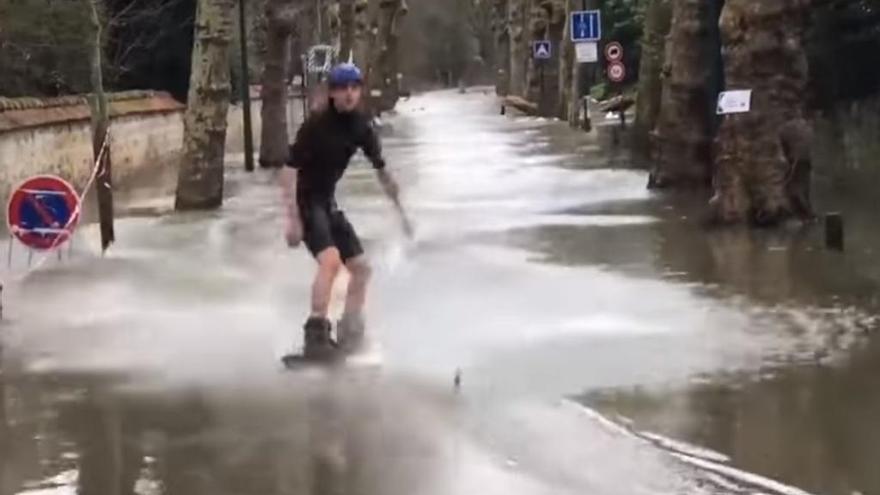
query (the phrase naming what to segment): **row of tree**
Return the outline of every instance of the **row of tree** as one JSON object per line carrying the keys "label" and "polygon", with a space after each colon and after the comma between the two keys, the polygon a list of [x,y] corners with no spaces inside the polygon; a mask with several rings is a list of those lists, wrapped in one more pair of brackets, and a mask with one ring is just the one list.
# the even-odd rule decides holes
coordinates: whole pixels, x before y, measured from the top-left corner
{"label": "row of tree", "polygon": [[[595,95],[607,94],[606,86],[597,86],[599,67],[575,63],[567,22],[572,10],[602,9],[604,40],[623,43],[629,75],[626,83],[638,89],[634,145],[649,154],[651,166],[650,188],[680,187],[712,190],[712,219],[724,223],[774,224],[792,217],[809,217],[811,116],[848,94],[877,94],[879,70],[865,57],[858,63],[846,62],[842,54],[875,53],[880,46],[880,5],[874,0],[604,0],[472,0],[473,7],[491,1],[497,92],[524,98],[540,113],[577,122],[581,98],[592,89]],[[721,117],[716,116],[716,98],[722,89],[752,89],[751,112]],[[531,43],[549,39],[557,55],[542,66],[531,56]],[[843,79],[840,74],[858,72],[857,78]]]}
{"label": "row of tree", "polygon": [[[408,10],[405,0],[266,0],[263,31],[265,52],[263,57],[262,86],[262,133],[260,161],[262,167],[280,167],[287,155],[287,93],[292,77],[292,59],[301,53],[300,47],[321,44],[333,46],[339,60],[351,60],[359,64],[366,74],[366,89],[370,108],[380,112],[394,107],[399,96],[398,71],[398,26],[400,19]],[[231,94],[229,54],[237,2],[233,0],[198,0],[191,77],[185,123],[183,163],[178,176],[177,209],[202,209],[218,207],[222,203],[226,117]],[[305,80],[312,79],[308,70],[302,70]]]}
{"label": "row of tree", "polygon": [[[183,149],[176,199],[177,209],[207,209],[219,207],[223,198],[225,148],[228,110],[237,86],[258,80],[262,86],[263,131],[259,162],[265,167],[279,167],[286,158],[288,90],[296,72],[315,84],[301,57],[308,46],[320,44],[334,46],[336,59],[356,61],[366,73],[369,108],[379,112],[393,108],[399,96],[400,20],[409,11],[405,0],[265,0],[243,3],[247,0],[82,0],[75,2],[46,2],[42,0],[0,0],[0,17],[5,21],[0,33],[0,61],[5,71],[0,76],[0,94],[7,96],[33,96],[90,93],[95,154],[100,163],[98,188],[104,249],[113,241],[110,153],[105,143],[110,122],[106,91],[134,87],[170,90],[187,103],[184,124]],[[252,19],[248,38],[243,44],[235,21],[240,12]],[[238,68],[237,60],[242,48],[255,54],[256,67]],[[85,58],[90,64],[77,63]]]}
{"label": "row of tree", "polygon": [[[581,110],[580,99],[592,90],[600,97],[610,94],[610,84],[603,82],[601,65],[578,66],[575,62],[575,48],[572,42],[568,20],[573,10],[602,10],[602,25],[605,41],[615,40],[624,47],[624,62],[628,69],[625,81],[618,88],[638,80],[642,30],[645,4],[644,0],[472,0],[474,9],[489,3],[491,7],[491,30],[494,36],[492,48],[496,64],[495,83],[499,94],[518,96],[532,103],[537,112],[546,116],[555,116],[575,124]],[[532,55],[532,43],[539,40],[550,42],[554,55],[547,61],[537,60]]]}

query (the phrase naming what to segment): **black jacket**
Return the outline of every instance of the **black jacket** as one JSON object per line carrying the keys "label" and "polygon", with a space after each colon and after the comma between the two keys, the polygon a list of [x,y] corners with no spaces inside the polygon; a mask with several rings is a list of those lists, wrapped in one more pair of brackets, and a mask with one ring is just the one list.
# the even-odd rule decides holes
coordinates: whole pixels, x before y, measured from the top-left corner
{"label": "black jacket", "polygon": [[370,119],[361,112],[339,113],[331,102],[326,109],[312,115],[302,124],[292,145],[286,165],[298,169],[297,190],[298,196],[316,199],[333,199],[336,183],[341,179],[353,155],[360,147],[375,169],[383,169],[385,165],[378,136],[372,127]]}

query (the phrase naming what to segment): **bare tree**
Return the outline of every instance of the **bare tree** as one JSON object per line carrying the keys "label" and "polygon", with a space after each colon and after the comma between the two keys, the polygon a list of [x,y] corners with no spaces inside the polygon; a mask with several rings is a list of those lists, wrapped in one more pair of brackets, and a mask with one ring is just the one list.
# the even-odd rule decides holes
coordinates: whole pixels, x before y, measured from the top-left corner
{"label": "bare tree", "polygon": [[714,208],[716,219],[724,223],[749,222],[764,225],[774,224],[795,215],[808,217],[811,213],[809,202],[809,155],[810,127],[805,118],[805,96],[808,79],[808,65],[804,47],[804,35],[810,0],[763,0],[757,4],[747,0],[727,0],[721,20],[724,47],[725,79],[728,88],[752,89],[751,112],[725,116],[717,138],[717,149]]}
{"label": "bare tree", "polygon": [[99,0],[84,0],[85,6],[88,10],[92,32],[91,55],[91,78],[92,92],[90,100],[92,125],[93,155],[98,162],[98,172],[96,180],[102,250],[106,250],[115,240],[113,220],[112,171],[108,139],[110,122],[109,107],[103,81],[102,61],[103,29],[101,20]]}
{"label": "bare tree", "polygon": [[661,77],[664,61],[664,51],[665,39],[670,27],[671,15],[671,9],[670,0],[647,0],[642,43],[642,50],[639,73],[638,94],[634,135],[634,144],[641,152],[647,152],[650,144],[649,136],[656,124],[660,111],[660,105],[662,93],[662,81]]}
{"label": "bare tree", "polygon": [[559,79],[558,83],[559,95],[556,114],[558,118],[568,121],[572,125],[576,125],[577,105],[573,98],[573,85],[575,62],[575,50],[573,42],[571,41],[570,22],[567,21],[571,15],[573,5],[571,1],[565,1],[565,23],[558,53],[559,61]]}
{"label": "bare tree", "polygon": [[339,38],[339,57],[343,60],[348,61],[352,56],[355,32],[355,0],[338,0]]}
{"label": "bare tree", "polygon": [[658,188],[680,186],[707,187],[710,179],[711,145],[712,135],[710,82],[712,67],[712,61],[706,48],[709,40],[711,17],[711,3],[704,0],[673,0],[673,10],[670,33],[666,46],[661,108],[656,127],[655,167],[652,171],[649,186]]}
{"label": "bare tree", "polygon": [[395,106],[398,98],[397,84],[399,23],[401,19],[408,11],[406,0],[379,0],[379,8],[377,15],[375,36],[373,42],[371,62],[368,70],[369,78],[368,84],[371,90],[375,89],[381,92],[381,97],[377,100],[371,102],[373,107],[381,111],[389,110]]}
{"label": "bare tree", "polygon": [[184,134],[183,157],[179,174],[176,198],[176,208],[180,210],[218,208],[223,202],[223,181],[227,116],[231,89],[228,51],[233,32],[233,22],[236,4],[234,0],[198,0],[195,33],[188,103],[184,119]]}
{"label": "bare tree", "polygon": [[259,159],[261,167],[281,167],[287,155],[288,136],[287,107],[287,77],[290,58],[290,37],[295,28],[296,18],[304,8],[301,0],[267,0],[266,6],[267,40],[261,91],[262,103],[262,133],[260,155]]}
{"label": "bare tree", "polygon": [[509,28],[507,20],[508,4],[508,0],[492,0],[492,13],[493,21],[492,25],[494,37],[496,84],[496,93],[500,96],[505,96],[509,93],[510,83],[510,55],[511,53]]}
{"label": "bare tree", "polygon": [[526,36],[526,24],[528,16],[527,7],[527,0],[508,0],[508,30],[510,42],[510,82],[509,91],[511,95],[520,96],[526,96],[526,68],[529,56],[528,43]]}

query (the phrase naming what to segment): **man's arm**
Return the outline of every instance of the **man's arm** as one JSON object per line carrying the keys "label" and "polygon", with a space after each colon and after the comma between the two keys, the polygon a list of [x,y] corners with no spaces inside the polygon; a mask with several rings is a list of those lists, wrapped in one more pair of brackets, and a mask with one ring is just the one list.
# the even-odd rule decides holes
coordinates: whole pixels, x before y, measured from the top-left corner
{"label": "man's arm", "polygon": [[382,149],[378,136],[372,127],[368,125],[362,145],[365,156],[369,159],[377,173],[377,177],[385,193],[391,200],[400,215],[403,227],[408,236],[412,236],[413,232],[412,226],[404,210],[399,197],[399,187],[396,181],[386,168],[386,163],[382,154]]}
{"label": "man's arm", "polygon": [[297,189],[298,169],[300,165],[309,159],[309,143],[308,139],[309,129],[306,123],[301,126],[298,132],[294,143],[289,149],[289,155],[279,175],[279,184],[281,188],[282,205],[285,222],[285,237],[289,247],[296,247],[302,240],[302,228],[297,199]]}
{"label": "man's arm", "polygon": [[296,187],[298,170],[290,166],[283,166],[279,176],[279,183],[281,188],[282,204],[285,223],[285,239],[290,247],[295,247],[302,241],[302,229],[296,196]]}

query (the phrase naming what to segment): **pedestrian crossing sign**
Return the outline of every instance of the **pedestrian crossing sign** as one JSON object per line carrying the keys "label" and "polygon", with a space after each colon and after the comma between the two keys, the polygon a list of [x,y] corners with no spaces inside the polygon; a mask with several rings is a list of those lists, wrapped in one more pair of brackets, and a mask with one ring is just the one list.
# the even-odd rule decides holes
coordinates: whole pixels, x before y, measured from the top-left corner
{"label": "pedestrian crossing sign", "polygon": [[543,60],[550,59],[552,55],[552,46],[550,41],[542,40],[538,41],[533,41],[533,57],[536,59]]}

